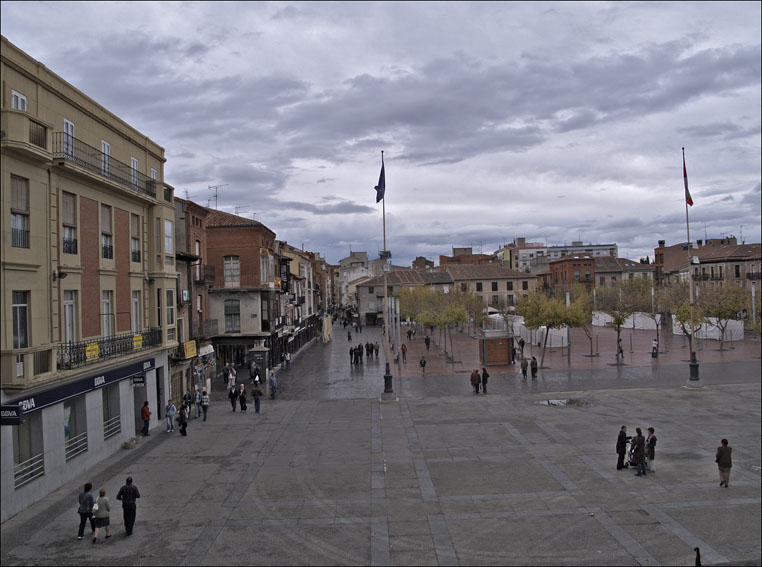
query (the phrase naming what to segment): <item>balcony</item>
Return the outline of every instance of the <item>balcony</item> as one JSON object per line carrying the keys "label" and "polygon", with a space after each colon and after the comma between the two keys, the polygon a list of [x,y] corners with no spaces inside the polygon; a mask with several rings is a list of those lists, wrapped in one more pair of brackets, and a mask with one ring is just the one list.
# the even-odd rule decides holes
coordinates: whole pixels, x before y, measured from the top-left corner
{"label": "balcony", "polygon": [[206,280],[206,283],[210,283],[210,291],[239,290],[270,290],[270,282],[262,282],[259,276],[246,275],[242,274],[235,278],[224,279],[223,281],[211,280],[213,281]]}
{"label": "balcony", "polygon": [[203,265],[199,264],[192,267],[194,281],[197,283],[211,283],[215,282],[215,267],[212,265]]}
{"label": "balcony", "polygon": [[25,248],[29,248],[29,231],[27,230],[15,228],[11,228],[11,246],[14,247]]}
{"label": "balcony", "polygon": [[47,161],[51,158],[48,149],[48,127],[42,123],[32,118],[27,112],[23,111],[4,109],[2,116],[2,123],[0,127],[4,134],[2,141],[3,147],[20,152],[35,160]]}
{"label": "balcony", "polygon": [[157,182],[128,165],[117,160],[93,147],[86,144],[80,140],[63,132],[53,132],[52,151],[54,159],[61,160],[71,163],[132,190],[154,198],[156,197],[156,190],[155,186]]}
{"label": "balcony", "polygon": [[761,279],[762,273],[758,272],[747,272],[746,274],[746,278],[749,279],[753,280],[757,280]]}
{"label": "balcony", "polygon": [[113,246],[109,245],[102,245],[102,258],[107,259],[113,259]]}
{"label": "balcony", "polygon": [[78,243],[77,239],[67,239],[65,237],[62,241],[63,249],[63,254],[77,254],[78,250]]}
{"label": "balcony", "polygon": [[140,263],[141,261],[141,255],[140,251],[132,251],[131,254],[131,261],[135,263]]}
{"label": "balcony", "polygon": [[58,369],[70,369],[100,362],[104,360],[131,354],[152,347],[161,345],[162,339],[162,328],[155,328],[139,333],[127,333],[86,341],[63,343],[59,344],[57,349],[58,361]]}

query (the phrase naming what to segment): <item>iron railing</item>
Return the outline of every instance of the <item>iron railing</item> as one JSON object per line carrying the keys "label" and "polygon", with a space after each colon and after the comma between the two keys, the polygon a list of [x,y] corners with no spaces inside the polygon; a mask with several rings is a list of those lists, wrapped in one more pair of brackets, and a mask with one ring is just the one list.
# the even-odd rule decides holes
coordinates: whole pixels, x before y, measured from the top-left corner
{"label": "iron railing", "polygon": [[18,488],[40,476],[44,475],[44,453],[39,453],[31,458],[14,466],[14,487]]}
{"label": "iron railing", "polygon": [[29,248],[29,231],[23,229],[11,228],[11,247]]}
{"label": "iron railing", "polygon": [[109,337],[100,338],[95,340],[63,343],[58,345],[58,369],[69,369],[99,362],[106,359],[141,351],[147,348],[160,345],[162,341],[162,328],[155,328],[139,333],[126,333]]}
{"label": "iron railing", "polygon": [[53,147],[52,152],[55,159],[61,159],[75,164],[125,187],[152,197],[156,197],[156,181],[142,173],[74,137],[62,132],[53,132]]}
{"label": "iron railing", "polygon": [[213,283],[215,280],[215,267],[212,265],[196,265],[192,267],[194,280],[198,283]]}
{"label": "iron railing", "polygon": [[44,149],[47,149],[47,127],[30,119],[29,124],[29,142]]}
{"label": "iron railing", "polygon": [[77,254],[78,248],[78,243],[77,239],[66,239],[65,237],[62,241],[63,249],[63,253],[68,254]]}
{"label": "iron railing", "polygon": [[133,251],[132,250],[131,255],[132,262],[139,263],[141,260],[141,255],[140,251]]}
{"label": "iron railing", "polygon": [[85,432],[70,438],[65,443],[65,460],[69,460],[88,450],[87,432]]}
{"label": "iron railing", "polygon": [[102,258],[107,259],[113,259],[113,246],[111,245],[102,245]]}
{"label": "iron railing", "polygon": [[121,424],[120,415],[116,415],[116,416],[107,420],[104,420],[104,440],[109,438],[121,432]]}

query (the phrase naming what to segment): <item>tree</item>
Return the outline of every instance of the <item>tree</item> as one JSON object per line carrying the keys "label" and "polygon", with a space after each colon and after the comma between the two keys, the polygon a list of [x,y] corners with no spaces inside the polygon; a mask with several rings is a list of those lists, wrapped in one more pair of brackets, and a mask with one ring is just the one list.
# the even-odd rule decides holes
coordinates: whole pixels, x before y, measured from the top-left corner
{"label": "tree", "polygon": [[619,361],[619,346],[621,343],[621,330],[627,319],[633,315],[636,310],[638,290],[638,284],[633,280],[629,280],[624,282],[620,282],[611,287],[600,288],[597,294],[597,307],[612,317],[612,323],[616,330],[617,336],[617,361]]}
{"label": "tree", "polygon": [[691,325],[691,314],[690,301],[686,300],[678,305],[672,307],[672,311],[675,319],[678,325],[684,334],[688,336],[691,355],[693,359],[694,347],[693,340],[695,333],[706,321],[704,313],[699,304],[694,304],[693,325]]}
{"label": "tree", "polygon": [[747,293],[744,289],[737,285],[731,283],[721,286],[713,286],[702,290],[701,301],[704,313],[707,318],[709,323],[717,328],[720,332],[720,350],[723,350],[725,331],[731,319],[737,319],[738,313],[743,310],[747,300]]}
{"label": "tree", "polygon": [[[524,317],[526,328],[535,329],[545,326],[548,330],[559,329],[568,326],[579,326],[584,318],[581,311],[575,307],[568,307],[559,299],[546,297],[543,293],[533,292],[522,298],[517,307],[517,313]],[[543,346],[543,351],[540,366],[544,363],[545,355],[549,333],[546,331]]]}

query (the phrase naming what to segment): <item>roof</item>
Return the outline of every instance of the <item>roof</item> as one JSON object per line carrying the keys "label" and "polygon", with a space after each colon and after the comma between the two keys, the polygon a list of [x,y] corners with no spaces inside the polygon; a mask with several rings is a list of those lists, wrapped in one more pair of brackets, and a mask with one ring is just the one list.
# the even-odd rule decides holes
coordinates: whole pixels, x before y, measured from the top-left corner
{"label": "roof", "polygon": [[262,227],[267,228],[260,222],[217,210],[206,208],[204,209],[209,213],[206,219],[206,228],[223,227],[240,227],[245,226]]}
{"label": "roof", "polygon": [[740,245],[735,245],[716,247],[704,247],[696,249],[692,249],[692,255],[698,256],[700,262],[762,259],[762,244],[742,244]]}
{"label": "roof", "polygon": [[[448,273],[434,272],[422,272],[410,269],[403,270],[394,270],[387,273],[387,285],[408,286],[436,285],[449,284],[453,284],[453,279]],[[361,285],[369,286],[384,285],[384,275],[373,278]]]}
{"label": "roof", "polygon": [[654,265],[650,264],[643,264],[629,259],[621,258],[617,258],[609,256],[595,257],[595,268],[596,272],[612,272],[635,271],[639,271],[646,272],[654,270]]}
{"label": "roof", "polygon": [[507,279],[510,278],[531,278],[531,275],[495,264],[457,265],[449,265],[440,266],[440,269],[449,272],[454,281],[465,280]]}

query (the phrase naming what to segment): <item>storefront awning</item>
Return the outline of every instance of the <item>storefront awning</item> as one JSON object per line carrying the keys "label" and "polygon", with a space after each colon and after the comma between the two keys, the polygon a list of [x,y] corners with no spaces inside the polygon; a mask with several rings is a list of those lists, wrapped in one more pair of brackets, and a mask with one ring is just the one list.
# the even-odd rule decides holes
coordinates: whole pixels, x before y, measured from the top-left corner
{"label": "storefront awning", "polygon": [[209,355],[214,353],[214,350],[212,345],[206,345],[201,347],[198,351],[198,355],[201,356]]}

